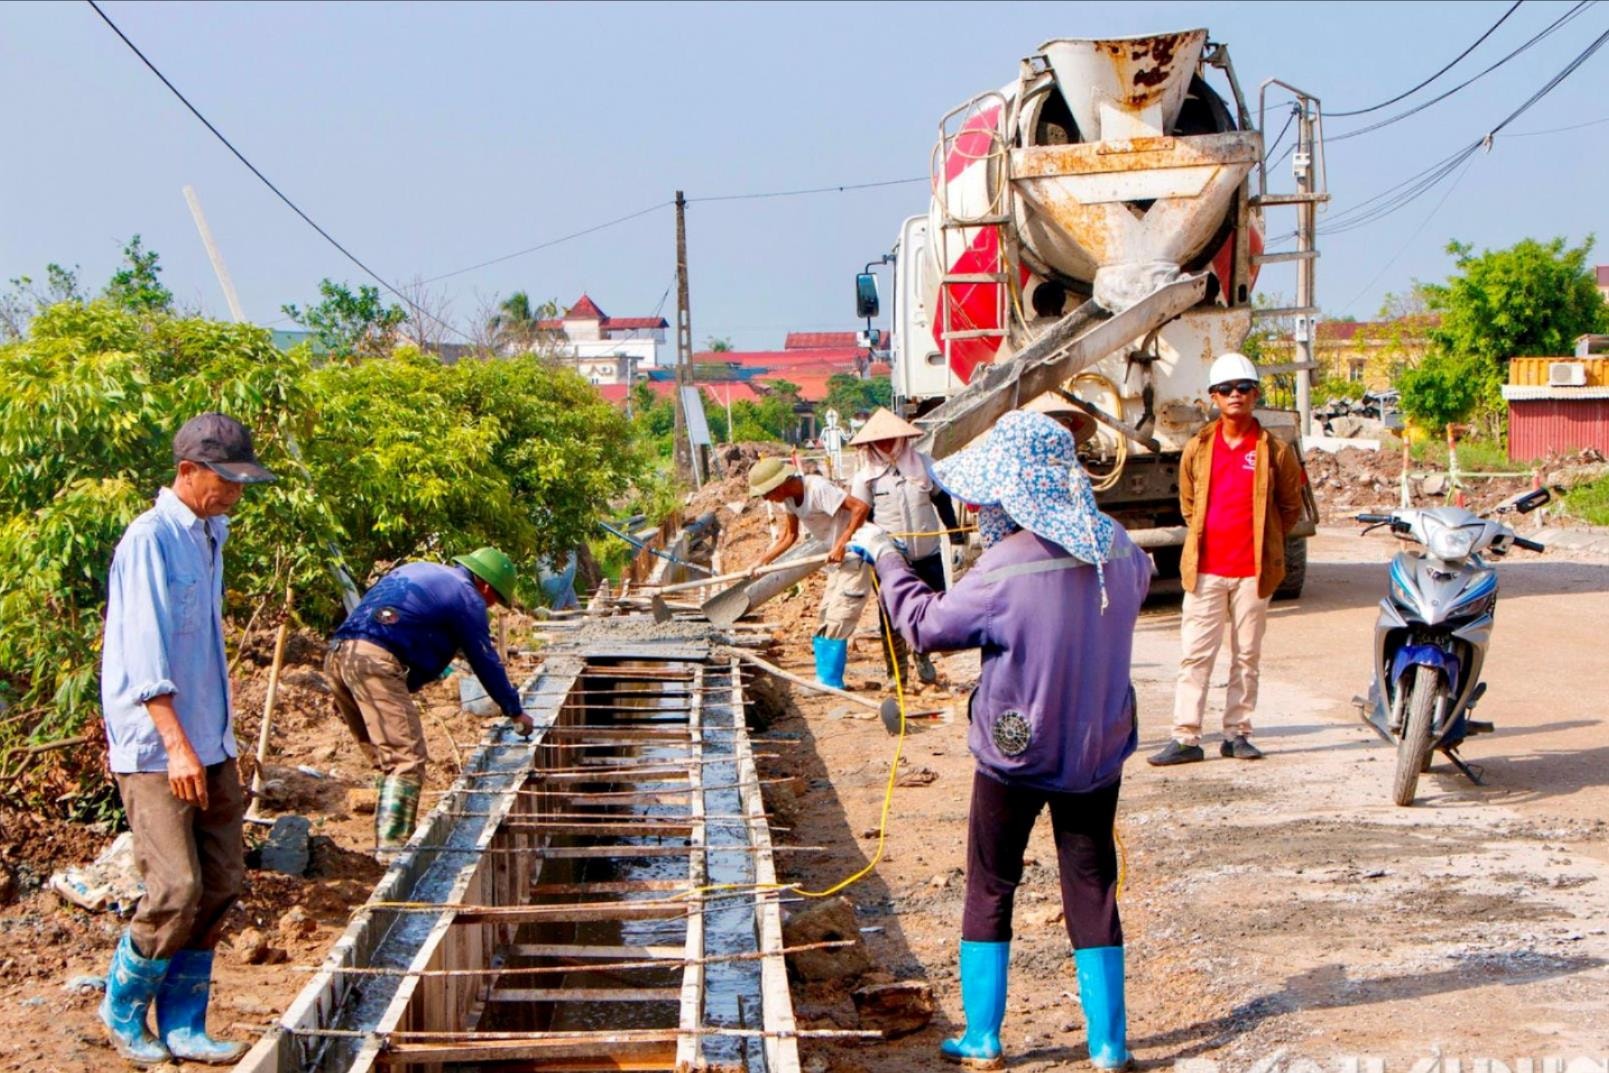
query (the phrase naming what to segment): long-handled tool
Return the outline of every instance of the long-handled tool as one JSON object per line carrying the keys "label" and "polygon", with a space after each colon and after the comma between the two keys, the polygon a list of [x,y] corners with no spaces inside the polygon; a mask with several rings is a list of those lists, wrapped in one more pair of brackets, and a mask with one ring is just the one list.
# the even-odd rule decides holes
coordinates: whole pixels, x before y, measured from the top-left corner
{"label": "long-handled tool", "polygon": [[[759,667],[773,675],[800,686],[839,697],[867,709],[877,711],[886,729],[892,734],[898,734],[900,725],[900,706],[897,698],[889,697],[880,702],[861,697],[853,693],[793,674],[745,650],[731,649],[732,654]],[[944,714],[938,708],[924,711],[907,710],[907,718],[917,718]]]}
{"label": "long-handled tool", "polygon": [[806,565],[812,569],[827,561],[825,553],[802,559],[786,559],[746,571],[661,586],[651,602],[651,611],[656,624],[671,621],[671,612],[662,595],[667,593],[727,582],[739,582],[734,587],[716,595],[704,604],[702,609],[713,624],[730,626],[748,610],[749,602],[746,592],[747,584],[753,578]]}

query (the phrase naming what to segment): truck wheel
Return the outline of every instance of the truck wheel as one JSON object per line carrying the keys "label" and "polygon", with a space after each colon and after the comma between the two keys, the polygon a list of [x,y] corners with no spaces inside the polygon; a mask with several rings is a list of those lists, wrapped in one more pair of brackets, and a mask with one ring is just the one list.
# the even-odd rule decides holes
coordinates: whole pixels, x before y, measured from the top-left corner
{"label": "truck wheel", "polygon": [[1307,561],[1307,539],[1299,537],[1286,538],[1285,549],[1286,574],[1272,596],[1275,600],[1299,598],[1304,586]]}

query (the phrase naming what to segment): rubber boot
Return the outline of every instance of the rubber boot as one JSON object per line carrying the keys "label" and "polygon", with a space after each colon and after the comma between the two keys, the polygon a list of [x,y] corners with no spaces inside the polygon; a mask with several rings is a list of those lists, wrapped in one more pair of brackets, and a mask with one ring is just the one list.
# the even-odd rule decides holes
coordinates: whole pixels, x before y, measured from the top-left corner
{"label": "rubber boot", "polygon": [[106,992],[98,1013],[109,1030],[115,1048],[123,1058],[137,1065],[152,1065],[167,1062],[171,1056],[166,1046],[149,1032],[147,1025],[148,1010],[169,969],[170,959],[148,959],[138,955],[128,931],[124,931],[116,948],[107,977]]}
{"label": "rubber boot", "polygon": [[844,673],[847,663],[848,639],[836,639],[819,636],[813,637],[817,682],[840,690],[845,688]]}
{"label": "rubber boot", "polygon": [[1081,1003],[1085,1017],[1090,1061],[1099,1070],[1120,1070],[1129,1068],[1133,1062],[1126,1044],[1126,1025],[1124,947],[1119,946],[1076,949],[1075,958]]}
{"label": "rubber boot", "polygon": [[964,1035],[941,1042],[941,1054],[947,1059],[976,1070],[997,1070],[1005,1067],[999,1032],[1005,1014],[1010,942],[972,942],[964,940],[960,944],[960,977],[963,1009],[967,1026]]}
{"label": "rubber boot", "polygon": [[418,781],[388,774],[384,780],[376,808],[377,824],[377,857],[385,864],[404,846],[413,833],[417,815],[421,785]]}
{"label": "rubber boot", "polygon": [[184,949],[173,955],[168,972],[156,994],[156,1020],[161,1040],[175,1059],[211,1064],[234,1063],[244,1054],[246,1047],[243,1043],[231,1043],[213,1039],[205,1032],[214,957],[212,950]]}

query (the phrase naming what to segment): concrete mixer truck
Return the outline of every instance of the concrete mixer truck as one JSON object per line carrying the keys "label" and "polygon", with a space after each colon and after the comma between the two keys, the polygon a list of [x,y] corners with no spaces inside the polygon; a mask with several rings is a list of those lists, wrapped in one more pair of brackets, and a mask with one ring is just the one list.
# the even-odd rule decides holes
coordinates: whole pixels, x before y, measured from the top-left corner
{"label": "concrete mixer truck", "polygon": [[[1240,348],[1253,324],[1251,293],[1261,263],[1297,260],[1306,286],[1296,308],[1277,311],[1295,320],[1298,344],[1311,340],[1312,211],[1324,196],[1317,101],[1293,90],[1301,117],[1295,154],[1298,193],[1268,194],[1260,113],[1273,80],[1263,86],[1256,120],[1244,100],[1226,49],[1199,29],[1144,37],[1051,40],[1022,62],[1014,82],[972,98],[943,117],[931,159],[932,191],[928,212],[904,221],[893,255],[892,374],[896,406],[926,431],[925,449],[942,458],[980,435],[1003,413],[1052,392],[1075,402],[1099,423],[1086,460],[1103,509],[1120,520],[1153,555],[1163,576],[1175,575],[1186,530],[1177,505],[1177,465],[1184,442],[1212,416],[1206,372],[1216,354]],[[1298,211],[1298,250],[1264,254],[1263,208],[1289,205]],[[1305,539],[1317,518],[1310,492],[1287,551],[1288,577],[1280,595],[1299,593],[1305,572]],[[1298,409],[1259,411],[1263,424],[1298,447],[1305,415]],[[857,279],[857,314],[876,315],[876,280],[867,271]],[[1310,361],[1298,360],[1272,371],[1295,374],[1302,408]]]}

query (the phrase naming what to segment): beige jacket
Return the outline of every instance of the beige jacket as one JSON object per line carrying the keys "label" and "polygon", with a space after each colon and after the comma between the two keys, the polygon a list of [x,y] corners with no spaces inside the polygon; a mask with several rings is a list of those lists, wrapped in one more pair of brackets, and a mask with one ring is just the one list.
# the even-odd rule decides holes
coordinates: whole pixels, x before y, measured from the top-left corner
{"label": "beige jacket", "polygon": [[[1255,433],[1258,440],[1254,487],[1254,513],[1253,535],[1259,597],[1270,597],[1285,575],[1285,537],[1301,517],[1303,472],[1294,450],[1259,424]],[[1194,592],[1206,515],[1214,446],[1218,437],[1219,421],[1215,419],[1199,431],[1183,448],[1179,472],[1179,495],[1181,511],[1190,529],[1181,556],[1181,580],[1186,590]]]}

